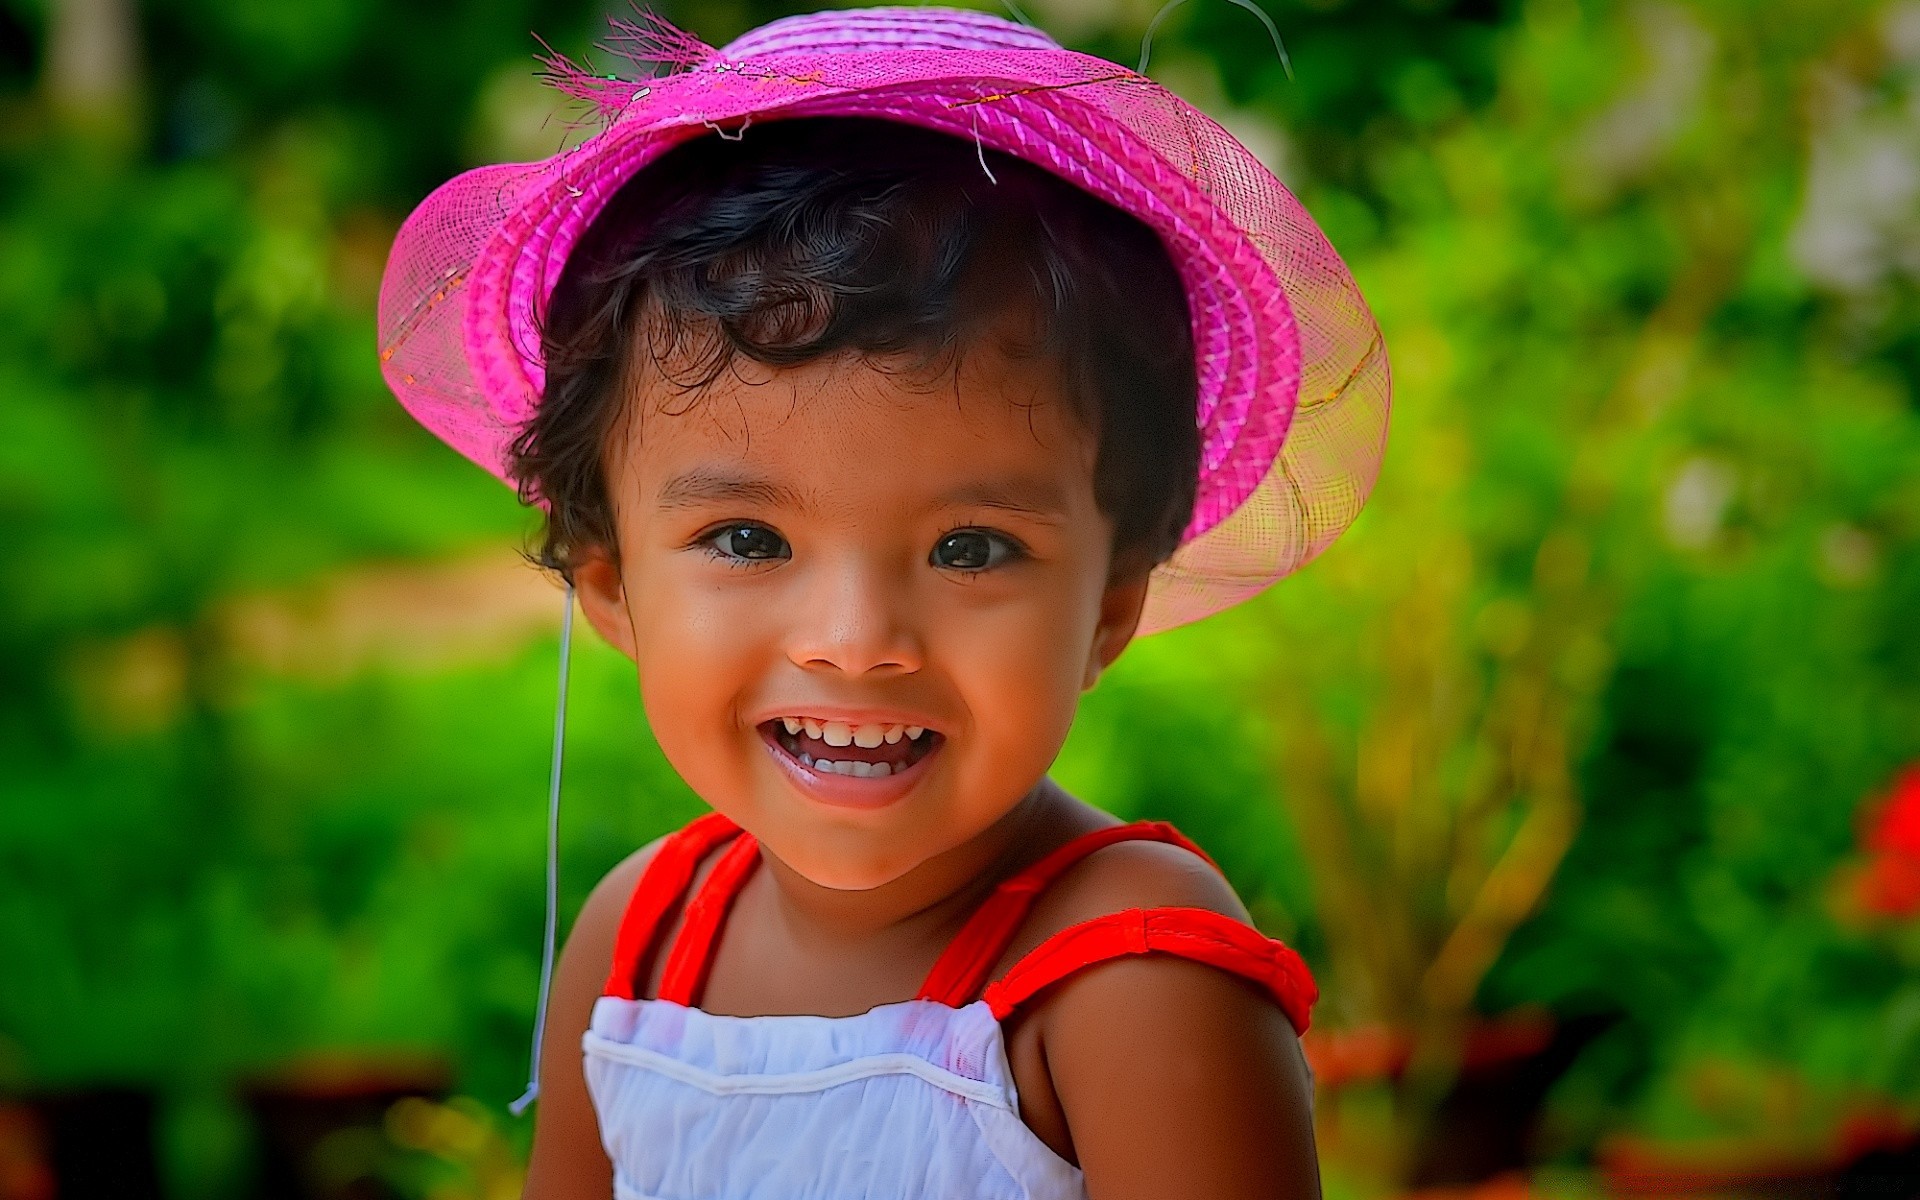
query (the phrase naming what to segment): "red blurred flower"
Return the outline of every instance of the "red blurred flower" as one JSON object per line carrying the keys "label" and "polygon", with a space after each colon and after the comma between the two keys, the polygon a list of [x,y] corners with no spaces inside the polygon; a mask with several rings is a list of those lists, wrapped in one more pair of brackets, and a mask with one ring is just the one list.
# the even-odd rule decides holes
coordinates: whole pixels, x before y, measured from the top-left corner
{"label": "red blurred flower", "polygon": [[1877,915],[1902,918],[1920,914],[1920,859],[1896,855],[1879,855],[1869,860],[1865,869],[1856,877],[1857,899],[1862,908]]}
{"label": "red blurred flower", "polygon": [[1874,811],[1863,833],[1862,842],[1869,855],[1864,869],[1856,878],[1856,896],[1863,909],[1883,916],[1906,917],[1920,914],[1920,764],[1907,769],[1896,780],[1890,794]]}
{"label": "red blurred flower", "polygon": [[1897,778],[1889,795],[1879,808],[1864,839],[1866,848],[1875,853],[1896,855],[1920,860],[1920,765],[1911,766]]}

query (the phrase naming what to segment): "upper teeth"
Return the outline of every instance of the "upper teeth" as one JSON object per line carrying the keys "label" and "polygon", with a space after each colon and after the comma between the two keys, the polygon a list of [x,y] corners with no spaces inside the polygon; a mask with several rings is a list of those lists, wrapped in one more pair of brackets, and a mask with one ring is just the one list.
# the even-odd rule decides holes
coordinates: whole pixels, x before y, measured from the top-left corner
{"label": "upper teeth", "polygon": [[824,741],[828,746],[841,747],[856,745],[865,748],[876,748],[883,744],[897,744],[902,738],[915,739],[925,733],[925,726],[890,724],[865,724],[857,725],[836,721],[823,721],[802,717],[782,717],[780,722],[789,736],[797,736],[804,732],[809,738]]}

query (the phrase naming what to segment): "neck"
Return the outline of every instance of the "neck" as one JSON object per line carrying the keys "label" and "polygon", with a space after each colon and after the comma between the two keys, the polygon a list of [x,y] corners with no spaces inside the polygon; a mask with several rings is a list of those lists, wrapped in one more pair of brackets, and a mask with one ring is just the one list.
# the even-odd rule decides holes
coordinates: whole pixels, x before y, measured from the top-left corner
{"label": "neck", "polygon": [[1027,859],[1021,850],[1031,842],[1026,835],[1043,820],[1059,792],[1045,777],[1012,810],[976,837],[923,863],[897,879],[876,888],[858,891],[836,890],[811,882],[762,847],[763,865],[775,887],[771,891],[779,917],[797,939],[819,943],[864,942],[890,934],[928,934],[960,924],[992,889]]}

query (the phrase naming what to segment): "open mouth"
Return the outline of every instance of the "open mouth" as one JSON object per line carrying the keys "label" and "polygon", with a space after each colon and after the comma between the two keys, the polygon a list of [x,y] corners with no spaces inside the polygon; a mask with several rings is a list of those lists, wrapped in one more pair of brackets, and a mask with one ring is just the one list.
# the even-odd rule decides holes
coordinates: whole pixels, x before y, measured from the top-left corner
{"label": "open mouth", "polygon": [[919,726],[896,724],[854,724],[792,716],[772,719],[761,724],[762,735],[803,766],[818,773],[856,778],[885,778],[906,771],[933,751],[945,737],[936,731]]}

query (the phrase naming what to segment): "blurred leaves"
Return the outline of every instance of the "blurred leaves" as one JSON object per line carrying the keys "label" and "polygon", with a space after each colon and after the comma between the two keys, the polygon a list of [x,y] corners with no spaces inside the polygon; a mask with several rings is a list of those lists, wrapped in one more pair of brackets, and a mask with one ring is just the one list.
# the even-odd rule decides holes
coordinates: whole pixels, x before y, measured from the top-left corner
{"label": "blurred leaves", "polygon": [[[1388,1028],[1415,1039],[1415,1065],[1387,1096],[1381,1179],[1402,1170],[1478,1019],[1528,1005],[1608,1022],[1553,1095],[1541,1153],[1583,1162],[1651,1139],[1774,1138],[1873,1103],[1920,1110],[1920,925],[1846,907],[1862,870],[1857,808],[1920,754],[1920,19],[1920,4],[1859,1],[1304,0],[1271,5],[1296,69],[1289,81],[1251,16],[1227,4],[1183,4],[1156,32],[1153,72],[1214,112],[1289,181],[1350,261],[1384,326],[1398,386],[1389,458],[1371,509],[1325,559],[1241,611],[1134,646],[1091,698],[1058,767],[1064,783],[1121,815],[1172,818],[1215,853],[1264,925],[1303,948],[1326,984],[1321,1028]],[[0,879],[0,1087],[133,1079],[191,1097],[312,1050],[446,1054],[474,1096],[517,1092],[537,965],[542,791],[558,598],[513,561],[529,521],[502,489],[413,426],[378,381],[371,311],[391,231],[426,190],[473,161],[549,153],[567,136],[567,113],[531,85],[534,29],[571,55],[587,52],[601,13],[584,3],[149,0],[110,85],[71,103],[54,28],[100,0],[0,0]],[[698,810],[645,734],[628,667],[596,643],[576,659],[563,882],[569,909],[616,859]],[[501,1187],[500,1127],[459,1104],[389,1114],[396,1142],[446,1157],[464,1195]],[[1122,0],[1032,0],[1033,17],[1077,46],[1131,64],[1155,5]],[[664,14],[717,42],[788,8],[738,0],[686,0]],[[180,1135],[176,1180],[217,1176]]]}

